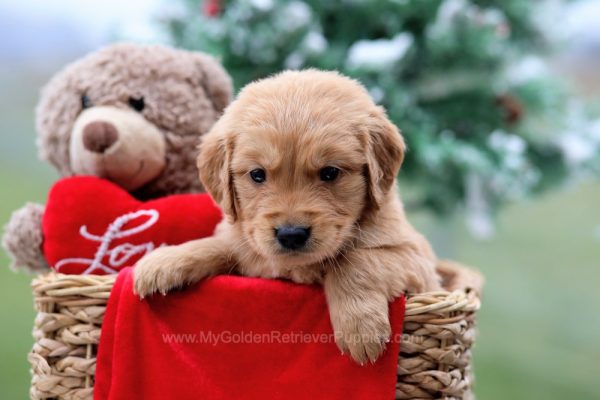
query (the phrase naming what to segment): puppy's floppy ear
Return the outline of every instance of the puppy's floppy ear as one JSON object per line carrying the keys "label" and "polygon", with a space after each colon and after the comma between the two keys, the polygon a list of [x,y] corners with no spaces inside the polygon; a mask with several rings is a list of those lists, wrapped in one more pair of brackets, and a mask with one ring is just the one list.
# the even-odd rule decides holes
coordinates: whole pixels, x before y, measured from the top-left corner
{"label": "puppy's floppy ear", "polygon": [[222,117],[201,140],[197,162],[200,179],[204,187],[222,209],[225,214],[229,216],[235,221],[237,218],[237,212],[235,191],[232,173],[230,169],[230,164],[234,146],[234,140],[233,135],[229,135],[226,129],[227,126],[226,117]]}
{"label": "puppy's floppy ear", "polygon": [[385,112],[382,107],[377,107],[370,112],[368,120],[366,136],[367,160],[366,171],[368,183],[367,191],[369,200],[372,206],[377,210],[381,205],[384,197],[391,189],[398,173],[404,157],[405,149],[405,142],[398,129],[387,117]]}

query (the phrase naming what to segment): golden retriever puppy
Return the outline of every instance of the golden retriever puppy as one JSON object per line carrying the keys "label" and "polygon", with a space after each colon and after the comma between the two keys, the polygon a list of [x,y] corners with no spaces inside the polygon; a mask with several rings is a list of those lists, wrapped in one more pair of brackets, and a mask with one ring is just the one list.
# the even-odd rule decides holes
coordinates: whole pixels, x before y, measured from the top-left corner
{"label": "golden retriever puppy", "polygon": [[359,363],[377,360],[389,339],[388,302],[406,291],[417,292],[439,289],[439,278],[435,271],[436,259],[427,241],[407,221],[397,192],[396,181],[405,148],[403,139],[382,108],[375,105],[366,90],[356,81],[332,72],[307,70],[298,72],[287,72],[247,85],[208,134],[203,137],[198,160],[200,180],[227,216],[211,237],[175,246],[159,248],[138,262],[134,272],[136,292],[142,297],[157,292],[163,293],[217,274],[236,273],[255,277],[288,279],[298,283],[319,283],[324,285],[336,342],[343,353],[349,354]]}

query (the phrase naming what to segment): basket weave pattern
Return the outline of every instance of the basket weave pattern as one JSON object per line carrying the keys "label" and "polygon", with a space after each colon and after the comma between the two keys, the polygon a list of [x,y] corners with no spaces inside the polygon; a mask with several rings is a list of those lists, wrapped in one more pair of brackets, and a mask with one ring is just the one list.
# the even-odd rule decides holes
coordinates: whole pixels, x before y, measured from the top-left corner
{"label": "basket weave pattern", "polygon": [[[86,276],[49,273],[36,278],[32,283],[35,306],[38,313],[34,323],[33,335],[35,343],[28,357],[32,367],[32,382],[30,393],[31,399],[92,399],[95,373],[97,347],[107,302],[116,276]],[[397,374],[396,399],[472,399],[471,348],[475,337],[474,320],[475,311],[479,308],[479,300],[476,290],[456,290],[452,292],[434,292],[407,297],[406,313]]]}

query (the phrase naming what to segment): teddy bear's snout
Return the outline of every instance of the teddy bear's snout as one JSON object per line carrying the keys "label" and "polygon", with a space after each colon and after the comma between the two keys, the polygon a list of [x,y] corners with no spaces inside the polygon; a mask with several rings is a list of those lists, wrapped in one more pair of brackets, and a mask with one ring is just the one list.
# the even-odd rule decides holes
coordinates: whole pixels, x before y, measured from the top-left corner
{"label": "teddy bear's snout", "polygon": [[157,126],[150,122],[139,113],[132,110],[110,106],[95,106],[86,109],[80,113],[73,127],[70,139],[70,152],[71,170],[76,174],[94,175],[108,179],[128,190],[135,190],[155,179],[162,173],[166,165],[166,142],[164,136]]}
{"label": "teddy bear's snout", "polygon": [[103,153],[111,147],[118,140],[119,136],[117,128],[111,123],[103,121],[95,121],[87,124],[83,130],[83,136],[82,138],[84,147],[91,152],[99,153]]}

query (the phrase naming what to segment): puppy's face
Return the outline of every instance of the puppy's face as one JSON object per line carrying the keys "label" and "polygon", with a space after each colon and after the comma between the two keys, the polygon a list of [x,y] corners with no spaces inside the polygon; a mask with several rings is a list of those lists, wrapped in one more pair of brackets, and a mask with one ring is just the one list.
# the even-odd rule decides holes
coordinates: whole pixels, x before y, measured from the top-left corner
{"label": "puppy's face", "polygon": [[238,207],[238,218],[248,243],[263,256],[281,257],[283,262],[305,264],[333,255],[348,238],[366,203],[366,183],[362,169],[366,159],[359,138],[337,125],[317,124],[304,130],[282,129],[271,124],[264,126],[248,126],[246,131],[238,136],[230,165]]}
{"label": "puppy's face", "polygon": [[232,222],[238,224],[248,245],[262,256],[276,259],[286,266],[312,264],[333,256],[352,238],[356,224],[366,210],[378,209],[392,185],[401,162],[404,147],[401,137],[380,108],[374,105],[362,87],[353,81],[333,73],[314,71],[285,73],[250,85],[241,92],[238,98],[203,141],[198,163],[203,184],[220,204]]}

